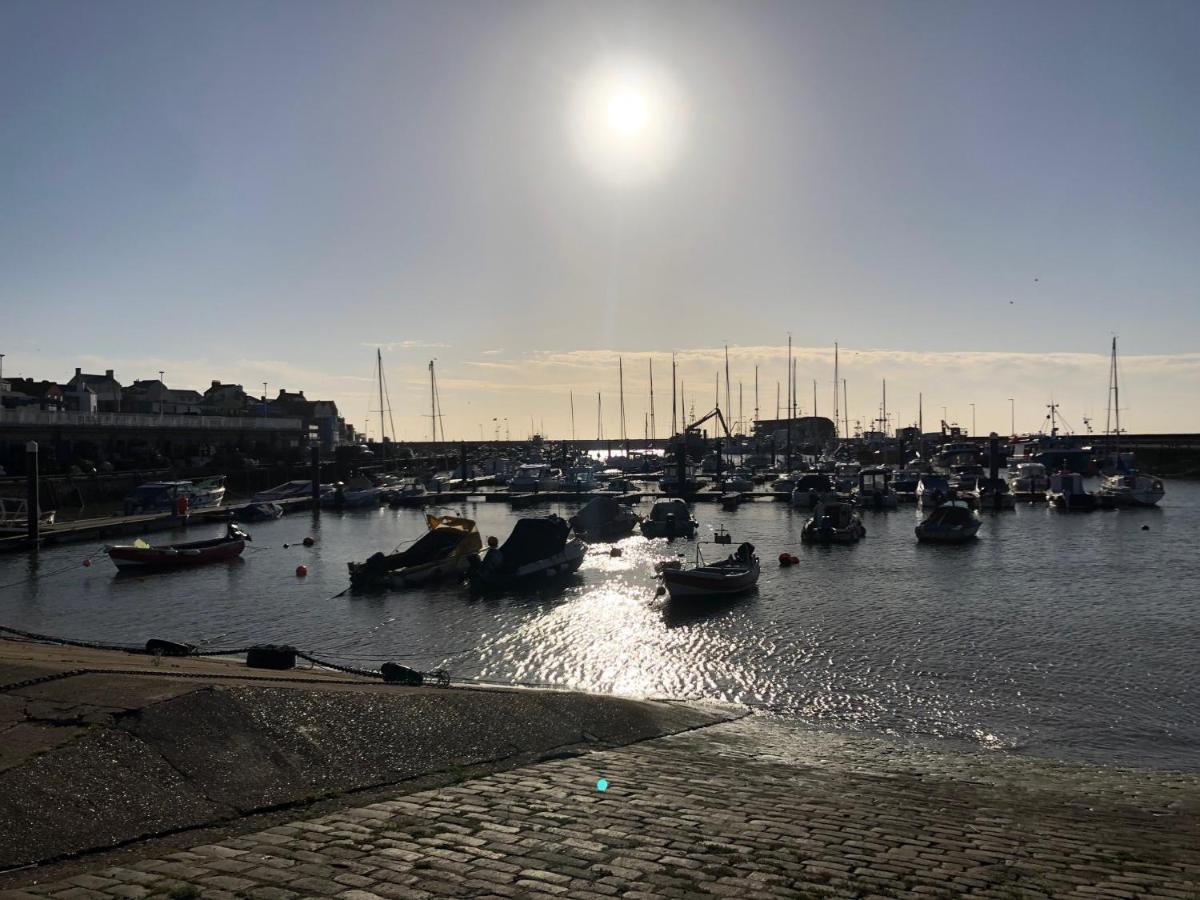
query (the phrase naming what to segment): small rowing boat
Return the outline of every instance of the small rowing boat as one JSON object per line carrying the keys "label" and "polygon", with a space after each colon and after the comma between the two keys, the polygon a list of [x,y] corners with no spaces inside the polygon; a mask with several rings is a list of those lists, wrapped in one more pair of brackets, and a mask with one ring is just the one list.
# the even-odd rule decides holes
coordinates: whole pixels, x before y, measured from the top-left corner
{"label": "small rowing boat", "polygon": [[224,537],[209,540],[167,545],[150,545],[139,539],[131,545],[115,545],[105,547],[105,551],[119,570],[161,570],[188,567],[232,559],[241,555],[250,536],[241,530],[236,523],[230,522]]}
{"label": "small rowing boat", "polygon": [[[742,543],[736,552],[724,560],[710,565],[699,564],[691,569],[664,567],[661,573],[663,584],[672,599],[730,596],[751,590],[757,583],[760,571],[759,560],[751,543]],[[698,562],[702,562],[697,548]]]}

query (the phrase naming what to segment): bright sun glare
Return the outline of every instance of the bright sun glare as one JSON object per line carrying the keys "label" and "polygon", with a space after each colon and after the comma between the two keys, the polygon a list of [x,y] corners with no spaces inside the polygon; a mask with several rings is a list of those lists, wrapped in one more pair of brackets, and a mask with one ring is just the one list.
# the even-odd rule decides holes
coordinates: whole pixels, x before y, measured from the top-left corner
{"label": "bright sun glare", "polygon": [[661,176],[678,153],[684,131],[684,103],[675,82],[666,71],[645,64],[628,61],[607,61],[593,67],[580,82],[572,103],[570,120],[573,143],[581,159],[598,176],[609,183],[621,185],[641,184]]}

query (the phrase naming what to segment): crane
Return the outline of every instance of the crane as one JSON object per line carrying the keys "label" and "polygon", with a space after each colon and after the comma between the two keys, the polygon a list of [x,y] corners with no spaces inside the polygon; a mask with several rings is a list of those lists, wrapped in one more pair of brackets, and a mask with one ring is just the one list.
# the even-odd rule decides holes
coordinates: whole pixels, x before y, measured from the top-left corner
{"label": "crane", "polygon": [[698,431],[703,424],[714,417],[718,419],[727,438],[731,437],[731,432],[718,405],[710,412],[693,423],[685,427],[685,432],[692,433]]}

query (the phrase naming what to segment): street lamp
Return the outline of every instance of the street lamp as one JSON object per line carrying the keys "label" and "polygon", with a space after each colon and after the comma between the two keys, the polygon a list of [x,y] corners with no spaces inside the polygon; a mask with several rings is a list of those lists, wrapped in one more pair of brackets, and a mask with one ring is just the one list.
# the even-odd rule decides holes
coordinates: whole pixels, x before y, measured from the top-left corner
{"label": "street lamp", "polygon": [[1010,405],[1010,435],[1015,435],[1015,403],[1014,398],[1008,398]]}

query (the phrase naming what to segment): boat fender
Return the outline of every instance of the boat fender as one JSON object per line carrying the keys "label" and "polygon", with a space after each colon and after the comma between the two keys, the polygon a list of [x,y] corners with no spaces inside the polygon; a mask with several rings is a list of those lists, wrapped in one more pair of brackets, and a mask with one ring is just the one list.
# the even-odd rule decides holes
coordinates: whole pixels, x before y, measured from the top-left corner
{"label": "boat fender", "polygon": [[289,645],[256,645],[247,649],[246,658],[246,666],[253,668],[281,670],[295,668],[296,660],[296,649]]}
{"label": "boat fender", "polygon": [[785,567],[792,565],[792,558],[790,554],[785,551],[780,553],[778,558],[780,566]]}
{"label": "boat fender", "polygon": [[384,662],[379,669],[385,682],[391,684],[400,684],[412,686],[419,686],[423,684],[424,678],[420,672],[405,666],[390,662]]}
{"label": "boat fender", "polygon": [[188,656],[196,649],[193,645],[171,641],[163,639],[152,638],[147,641],[145,647],[146,652],[150,654],[168,656]]}
{"label": "boat fender", "polygon": [[303,540],[303,545],[306,547],[310,547],[314,546],[315,542],[312,537],[305,537]]}
{"label": "boat fender", "polygon": [[1148,531],[1150,530],[1150,526],[1148,525],[1142,525],[1141,530],[1144,531]]}

